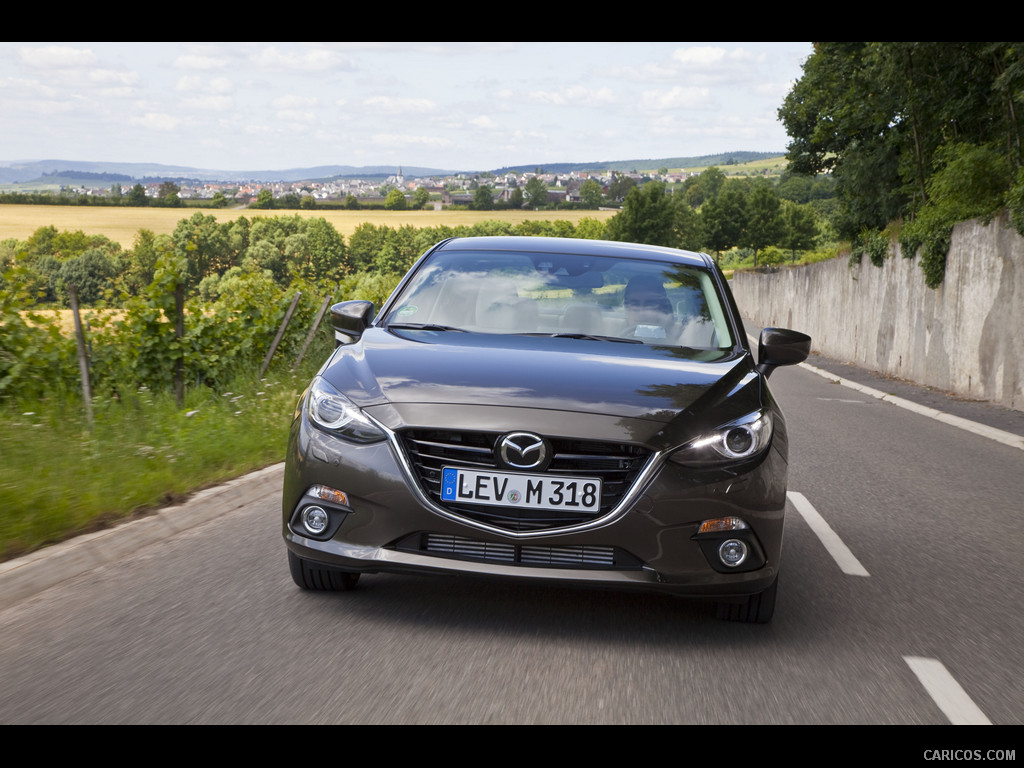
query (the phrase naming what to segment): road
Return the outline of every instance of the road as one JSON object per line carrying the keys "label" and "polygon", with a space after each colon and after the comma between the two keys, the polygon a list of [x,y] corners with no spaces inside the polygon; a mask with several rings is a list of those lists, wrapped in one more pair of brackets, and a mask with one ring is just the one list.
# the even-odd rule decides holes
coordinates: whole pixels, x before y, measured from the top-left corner
{"label": "road", "polygon": [[[22,599],[0,612],[0,723],[209,723],[915,724],[1024,723],[1024,566],[1024,451],[884,402],[799,367],[776,371],[771,384],[788,417],[791,435],[791,496],[777,616],[768,627],[716,622],[707,605],[661,596],[424,577],[369,576],[350,594],[301,593],[291,582],[278,529],[278,497],[273,493]],[[975,409],[1018,430],[1018,416],[951,401],[950,408]]]}

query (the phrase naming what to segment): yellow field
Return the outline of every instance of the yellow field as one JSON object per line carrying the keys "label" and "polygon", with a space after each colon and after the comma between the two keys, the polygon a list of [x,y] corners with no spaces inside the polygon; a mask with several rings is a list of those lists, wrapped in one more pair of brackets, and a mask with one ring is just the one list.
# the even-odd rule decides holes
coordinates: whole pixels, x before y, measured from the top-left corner
{"label": "yellow field", "polygon": [[485,220],[497,220],[517,223],[528,220],[564,220],[575,224],[582,218],[605,220],[614,215],[614,211],[452,211],[314,210],[310,211],[229,209],[145,208],[8,205],[0,205],[0,240],[11,238],[24,240],[40,227],[52,225],[59,230],[75,231],[80,230],[88,234],[102,234],[126,248],[131,248],[139,229],[147,229],[159,234],[172,232],[181,219],[190,217],[197,211],[213,215],[220,221],[230,221],[239,217],[286,216],[323,217],[347,238],[362,222],[399,227],[407,224],[417,227],[470,225]]}

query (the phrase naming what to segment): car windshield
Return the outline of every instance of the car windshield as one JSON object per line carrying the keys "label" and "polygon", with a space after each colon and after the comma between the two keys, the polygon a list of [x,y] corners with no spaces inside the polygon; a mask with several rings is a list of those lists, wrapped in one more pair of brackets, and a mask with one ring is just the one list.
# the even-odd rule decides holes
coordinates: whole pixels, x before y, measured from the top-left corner
{"label": "car windshield", "polygon": [[671,263],[596,256],[532,253],[441,251],[428,258],[395,301],[384,322],[388,328],[422,328],[508,334],[562,335],[704,349],[726,349],[735,344],[727,317],[711,274],[703,268]]}

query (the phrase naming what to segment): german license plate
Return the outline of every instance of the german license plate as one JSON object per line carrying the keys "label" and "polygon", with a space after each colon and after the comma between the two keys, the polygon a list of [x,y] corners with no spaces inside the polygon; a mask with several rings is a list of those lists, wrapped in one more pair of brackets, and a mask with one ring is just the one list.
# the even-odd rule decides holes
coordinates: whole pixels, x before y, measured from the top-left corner
{"label": "german license plate", "polygon": [[550,510],[569,510],[587,512],[597,512],[600,508],[602,486],[600,478],[585,478],[566,476],[536,475],[482,471],[445,467],[442,471],[441,499],[447,501],[497,506]]}

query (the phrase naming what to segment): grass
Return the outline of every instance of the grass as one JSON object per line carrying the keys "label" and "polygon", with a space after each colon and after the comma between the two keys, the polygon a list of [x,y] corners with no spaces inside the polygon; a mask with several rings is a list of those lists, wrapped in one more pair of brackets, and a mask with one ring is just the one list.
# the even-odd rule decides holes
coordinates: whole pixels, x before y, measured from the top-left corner
{"label": "grass", "polygon": [[459,211],[311,210],[272,210],[185,208],[140,208],[32,205],[0,204],[0,241],[11,238],[25,240],[40,227],[52,226],[61,231],[82,231],[89,235],[103,235],[127,249],[133,247],[139,229],[147,229],[157,234],[171,234],[180,220],[189,218],[197,212],[213,216],[219,221],[232,221],[242,216],[249,218],[299,215],[304,217],[325,218],[347,239],[363,222],[394,227],[408,225],[419,227],[471,225],[482,221],[495,220],[516,223],[531,220],[547,221],[564,220],[575,224],[584,217],[607,221],[616,211],[577,210],[537,211]]}
{"label": "grass", "polygon": [[94,399],[92,430],[88,428],[78,403],[53,401],[26,407],[7,403],[0,414],[0,561],[181,499],[191,492],[284,459],[290,417],[298,397],[321,361],[311,358],[298,372],[276,372],[259,381],[253,376],[240,377],[221,393],[202,387],[188,392],[184,408],[177,408],[172,395],[139,390],[119,400]]}

